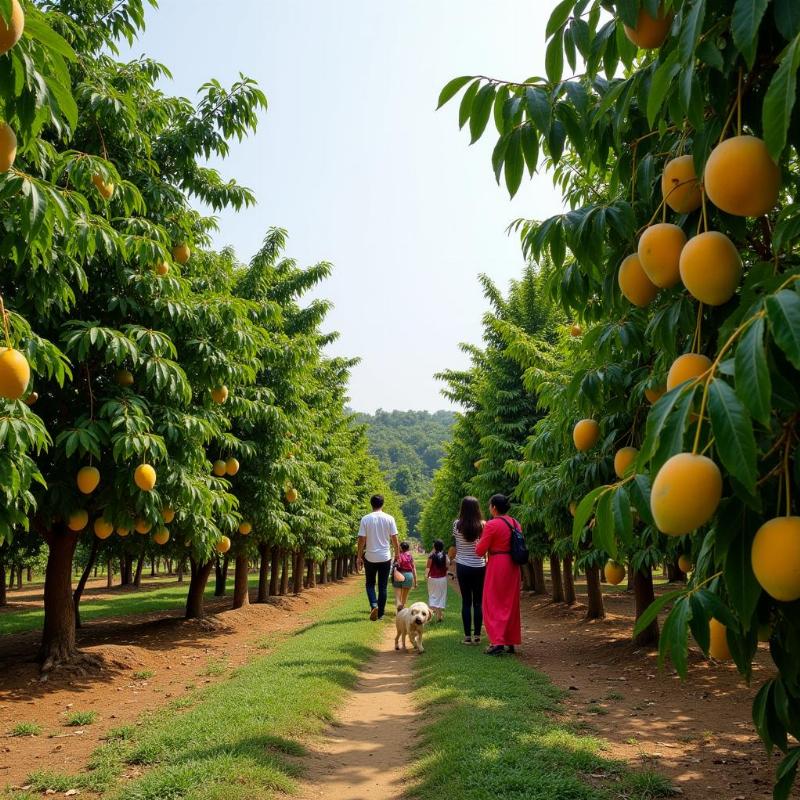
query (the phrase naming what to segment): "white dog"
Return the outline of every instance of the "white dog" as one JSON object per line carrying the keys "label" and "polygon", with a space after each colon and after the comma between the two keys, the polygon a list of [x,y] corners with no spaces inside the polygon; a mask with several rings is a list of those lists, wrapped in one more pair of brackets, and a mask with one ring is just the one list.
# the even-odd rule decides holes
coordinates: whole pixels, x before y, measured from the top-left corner
{"label": "white dog", "polygon": [[406,649],[406,639],[408,636],[419,654],[425,652],[422,643],[424,625],[431,620],[433,615],[427,604],[423,602],[415,602],[410,606],[399,611],[396,616],[396,628],[395,649],[400,651],[400,640],[402,636],[402,650]]}

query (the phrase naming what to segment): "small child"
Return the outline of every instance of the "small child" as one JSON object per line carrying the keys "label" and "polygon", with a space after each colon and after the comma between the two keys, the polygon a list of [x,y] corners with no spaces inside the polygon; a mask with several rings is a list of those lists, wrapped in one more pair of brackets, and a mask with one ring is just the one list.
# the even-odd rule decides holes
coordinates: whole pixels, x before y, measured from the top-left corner
{"label": "small child", "polygon": [[434,548],[427,561],[426,575],[429,595],[428,605],[435,614],[437,622],[442,622],[447,598],[447,572],[450,562],[448,555],[444,551],[444,542],[438,538],[434,543]]}
{"label": "small child", "polygon": [[417,587],[417,576],[416,569],[412,553],[410,551],[410,544],[406,541],[400,542],[400,554],[396,560],[395,569],[402,573],[403,577],[403,581],[398,581],[393,579],[392,583],[396,590],[396,610],[399,611],[405,607],[410,590]]}

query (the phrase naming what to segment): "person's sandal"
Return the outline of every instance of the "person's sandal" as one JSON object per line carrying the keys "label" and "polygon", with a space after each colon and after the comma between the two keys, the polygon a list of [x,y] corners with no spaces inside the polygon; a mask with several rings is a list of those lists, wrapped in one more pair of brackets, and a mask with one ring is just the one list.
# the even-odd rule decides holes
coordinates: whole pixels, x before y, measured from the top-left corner
{"label": "person's sandal", "polygon": [[516,653],[515,646],[513,645],[509,645],[506,649],[508,654],[514,654]]}
{"label": "person's sandal", "polygon": [[498,656],[504,654],[505,650],[504,646],[500,645],[491,646],[484,651],[485,654],[492,656]]}
{"label": "person's sandal", "polygon": [[471,645],[473,644],[473,640],[468,636],[467,636],[462,640],[462,644],[467,645]]}
{"label": "person's sandal", "polygon": [[481,637],[479,634],[478,636],[474,636],[472,640],[472,643],[476,645],[480,645],[481,643]]}

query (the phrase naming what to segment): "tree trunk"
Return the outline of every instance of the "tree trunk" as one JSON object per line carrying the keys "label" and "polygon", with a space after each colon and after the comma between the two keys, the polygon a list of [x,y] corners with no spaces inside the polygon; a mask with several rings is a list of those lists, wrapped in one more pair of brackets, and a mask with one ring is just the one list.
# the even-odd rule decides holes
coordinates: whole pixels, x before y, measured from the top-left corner
{"label": "tree trunk", "polygon": [[204,603],[204,596],[205,590],[211,570],[214,565],[214,560],[210,560],[204,563],[197,563],[194,558],[190,556],[190,563],[191,575],[187,599],[185,617],[187,619],[200,619],[205,616]]}
{"label": "tree trunk", "polygon": [[294,595],[299,595],[303,589],[303,580],[305,569],[305,556],[302,550],[297,552],[294,563],[293,572],[293,591]]}
{"label": "tree trunk", "polygon": [[555,554],[551,554],[550,559],[552,591],[552,602],[564,602],[564,594],[561,573],[561,566],[559,557]]}
{"label": "tree trunk", "polygon": [[155,557],[151,557],[150,562],[150,576],[151,578],[155,578],[157,573],[156,566],[156,561]]}
{"label": "tree trunk", "polygon": [[563,579],[564,599],[567,604],[571,605],[576,602],[576,597],[573,572],[573,555],[565,555],[562,566],[563,570]]}
{"label": "tree trunk", "polygon": [[89,558],[78,583],[73,593],[73,601],[75,613],[75,624],[77,629],[82,627],[80,616],[80,602],[85,586],[92,571],[95,567],[99,540],[93,535]]}
{"label": "tree trunk", "polygon": [[307,588],[314,588],[316,585],[316,562],[312,560],[308,562],[307,571]]}
{"label": "tree trunk", "polygon": [[223,559],[215,558],[215,590],[214,597],[220,597],[225,596],[226,588],[229,559],[226,554]]}
{"label": "tree trunk", "polygon": [[533,593],[542,595],[547,594],[547,588],[544,574],[543,559],[536,555],[532,560],[533,586]]}
{"label": "tree trunk", "polygon": [[23,566],[19,566],[17,570],[17,589],[22,591],[23,585]]}
{"label": "tree trunk", "polygon": [[109,558],[107,564],[107,588],[113,588],[114,567],[114,563],[113,558]]}
{"label": "tree trunk", "polygon": [[327,556],[322,559],[320,563],[319,576],[319,582],[322,586],[327,583],[328,564],[328,560]]}
{"label": "tree trunk", "polygon": [[27,567],[27,574],[26,579],[28,583],[32,583],[32,567],[28,566],[30,567]]}
{"label": "tree trunk", "polygon": [[270,554],[270,572],[269,595],[272,596],[277,596],[279,589],[280,565],[280,549],[278,545],[273,545]]}
{"label": "tree trunk", "polygon": [[626,565],[626,592],[631,592],[634,586],[633,575],[632,567],[630,561]]}
{"label": "tree trunk", "polygon": [[605,614],[601,587],[600,578],[600,569],[596,566],[587,567],[586,572],[588,603],[586,619],[599,619],[604,618]]}
{"label": "tree trunk", "polygon": [[77,654],[76,643],[75,610],[72,598],[72,588],[71,584],[73,557],[79,535],[62,525],[45,533],[45,540],[48,545],[48,556],[45,576],[44,597],[44,620],[39,659],[42,665],[42,671],[46,672],[59,664],[74,660]]}
{"label": "tree trunk", "polygon": [[282,597],[288,593],[289,583],[289,551],[285,549],[281,551],[281,569],[280,580],[279,593]]}
{"label": "tree trunk", "polygon": [[233,600],[233,608],[236,609],[249,605],[249,560],[247,554],[238,554],[235,559],[235,570]]}
{"label": "tree trunk", "polygon": [[0,607],[7,606],[6,574],[6,567],[4,561],[0,559]]}
{"label": "tree trunk", "polygon": [[676,558],[666,564],[667,578],[670,583],[686,582],[686,574],[679,568],[677,558]]}
{"label": "tree trunk", "polygon": [[132,580],[132,560],[130,555],[126,554],[122,557],[121,564],[121,586],[126,586],[131,584]]}
{"label": "tree trunk", "polygon": [[264,603],[268,602],[269,594],[269,549],[266,543],[259,543],[258,548],[260,558],[259,567],[259,577],[257,598],[256,603]]}
{"label": "tree trunk", "polygon": [[[635,613],[637,621],[654,599],[654,591],[651,567],[644,567],[635,574],[634,579]],[[658,622],[656,617],[650,625],[634,638],[634,642],[639,646],[646,646],[653,645],[658,642],[659,634]]]}
{"label": "tree trunk", "polygon": [[135,573],[133,583],[137,589],[141,587],[141,580],[145,557],[145,551],[147,540],[145,539],[142,543],[140,554],[137,560]]}
{"label": "tree trunk", "polygon": [[180,584],[184,582],[185,560],[182,556],[177,563],[177,580]]}

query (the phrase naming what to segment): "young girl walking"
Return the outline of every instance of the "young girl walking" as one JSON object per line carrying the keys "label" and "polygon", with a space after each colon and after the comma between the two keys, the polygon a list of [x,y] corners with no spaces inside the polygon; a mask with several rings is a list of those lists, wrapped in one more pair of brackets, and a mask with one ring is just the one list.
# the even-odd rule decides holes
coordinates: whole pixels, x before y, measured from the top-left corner
{"label": "young girl walking", "polygon": [[444,550],[444,542],[438,538],[434,543],[432,552],[427,559],[426,575],[429,595],[428,604],[435,615],[437,622],[442,622],[447,598],[447,572],[450,560]]}
{"label": "young girl walking", "polygon": [[412,553],[410,551],[410,544],[406,541],[400,542],[400,553],[396,561],[394,569],[402,573],[403,578],[402,582],[393,578],[393,586],[396,590],[396,610],[399,611],[405,607],[410,590],[417,587],[417,576],[416,569]]}

